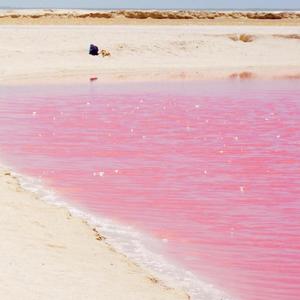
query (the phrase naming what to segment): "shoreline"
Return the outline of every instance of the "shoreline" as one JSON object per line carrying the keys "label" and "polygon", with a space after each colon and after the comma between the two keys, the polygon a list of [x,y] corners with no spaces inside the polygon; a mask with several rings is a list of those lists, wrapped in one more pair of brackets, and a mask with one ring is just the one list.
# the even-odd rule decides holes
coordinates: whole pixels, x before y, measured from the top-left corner
{"label": "shoreline", "polygon": [[[8,211],[0,227],[0,234],[4,236],[3,231],[14,232],[13,236],[7,236],[3,247],[0,251],[1,257],[5,257],[6,261],[0,260],[0,266],[4,265],[3,269],[9,270],[11,264],[25,268],[33,282],[28,283],[34,286],[46,271],[48,279],[59,285],[51,274],[57,267],[65,278],[69,276],[76,280],[93,281],[93,287],[87,292],[93,300],[98,293],[97,289],[106,294],[105,299],[126,299],[173,300],[209,299],[214,300],[233,300],[231,296],[216,288],[211,282],[207,282],[173,261],[169,261],[155,250],[149,250],[149,243],[158,243],[163,242],[152,237],[131,227],[94,214],[77,207],[48,188],[35,178],[13,171],[13,167],[0,163],[0,207],[3,214]],[[43,285],[39,283],[31,292],[26,295],[26,299],[36,299],[34,293],[43,293],[48,298],[54,286]],[[12,299],[19,298],[18,292],[24,297],[24,291],[18,289],[9,277],[7,281],[4,277],[1,281],[8,286],[12,283],[15,295]],[[21,252],[24,247],[27,243],[26,259],[32,268],[32,272],[17,259],[25,259]],[[56,299],[71,299],[69,293],[74,293],[74,289],[70,288],[60,295],[56,295]],[[83,266],[78,263],[79,253],[89,266]],[[106,286],[101,279],[97,286],[96,276],[105,278]],[[6,291],[0,288],[0,296],[6,297]],[[72,271],[69,269],[78,264],[79,267]],[[82,285],[78,282],[78,289],[82,291]],[[41,269],[34,264],[41,262]],[[2,252],[9,246],[11,251]],[[28,252],[34,251],[34,257]],[[63,253],[64,248],[70,250]],[[75,294],[81,296],[81,291]],[[83,291],[82,298],[86,297]],[[43,249],[44,242],[47,247]],[[18,218],[17,222],[12,218]],[[88,268],[92,268],[91,274]],[[19,227],[14,230],[13,226]],[[64,229],[60,232],[62,225]],[[49,271],[46,266],[51,267]]]}
{"label": "shoreline", "polygon": [[[2,269],[7,271],[6,276],[1,278],[4,288],[0,289],[0,296],[6,299],[9,294],[12,300],[23,296],[27,299],[33,299],[40,294],[44,294],[47,298],[52,294],[57,299],[73,299],[72,294],[86,298],[95,299],[100,293],[106,295],[105,299],[157,299],[191,299],[185,290],[169,278],[160,278],[148,268],[128,257],[124,251],[116,250],[114,245],[103,236],[99,225],[91,223],[86,214],[77,209],[72,208],[63,202],[52,202],[48,199],[46,190],[37,190],[35,186],[30,186],[23,176],[15,173],[9,168],[0,164],[0,188],[2,220],[0,230],[1,234],[5,239],[2,244],[0,265]],[[25,271],[30,281],[31,290],[24,291],[20,277],[25,276]],[[63,286],[69,279],[73,283],[78,281],[76,286]],[[45,193],[43,200],[37,191]],[[56,288],[58,292],[52,292]],[[17,271],[19,276],[15,277]],[[96,278],[100,278],[97,282]]]}
{"label": "shoreline", "polygon": [[132,72],[132,71],[120,73],[108,72],[96,78],[92,77],[89,73],[79,75],[78,72],[58,76],[54,74],[38,74],[34,76],[24,76],[8,78],[1,80],[0,78],[0,87],[36,86],[37,85],[58,85],[91,84],[109,84],[122,83],[126,84],[137,83],[137,84],[150,82],[154,83],[174,81],[172,82],[183,81],[217,81],[230,80],[234,81],[255,80],[300,80],[300,68],[290,67],[283,68],[275,67],[271,67],[267,69],[254,68],[219,70],[203,70],[199,71],[189,70],[174,72],[166,70],[164,71],[160,70]]}

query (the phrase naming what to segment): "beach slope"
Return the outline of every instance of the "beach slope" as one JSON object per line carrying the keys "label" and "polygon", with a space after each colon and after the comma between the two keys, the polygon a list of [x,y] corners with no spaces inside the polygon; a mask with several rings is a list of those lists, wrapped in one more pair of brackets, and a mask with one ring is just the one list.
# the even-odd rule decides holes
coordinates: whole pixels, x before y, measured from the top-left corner
{"label": "beach slope", "polygon": [[13,299],[102,299],[129,300],[152,299],[162,300],[189,299],[185,292],[169,288],[164,285],[151,275],[144,271],[108,245],[100,234],[91,228],[85,221],[73,216],[64,208],[60,208],[46,203],[37,198],[36,195],[22,189],[17,180],[10,171],[1,169],[0,174],[0,234],[1,238],[0,255],[0,267],[1,271],[0,278],[1,285],[0,292],[0,298],[8,300]]}

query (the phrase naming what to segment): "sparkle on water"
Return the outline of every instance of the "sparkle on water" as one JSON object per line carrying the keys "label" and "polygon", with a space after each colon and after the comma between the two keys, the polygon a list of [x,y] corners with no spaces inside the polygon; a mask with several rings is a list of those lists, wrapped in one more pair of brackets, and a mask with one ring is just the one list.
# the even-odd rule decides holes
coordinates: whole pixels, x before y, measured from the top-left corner
{"label": "sparkle on water", "polygon": [[161,84],[127,84],[7,88],[0,88],[0,150],[3,158],[22,172],[42,178],[46,184],[71,200],[74,204],[123,223],[132,225],[162,241],[164,246],[164,254],[177,261],[203,278],[237,298],[245,300],[300,300],[300,94],[299,81],[253,81],[172,82]]}

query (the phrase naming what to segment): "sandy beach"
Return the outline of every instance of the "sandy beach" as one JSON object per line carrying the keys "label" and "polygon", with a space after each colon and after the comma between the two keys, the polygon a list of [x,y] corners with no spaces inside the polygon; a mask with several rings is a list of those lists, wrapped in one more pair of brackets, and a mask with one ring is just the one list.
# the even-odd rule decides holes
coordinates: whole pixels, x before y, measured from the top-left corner
{"label": "sandy beach", "polygon": [[[61,82],[70,83],[94,80],[100,82],[116,80],[123,81],[180,80],[219,79],[230,78],[234,80],[257,78],[300,78],[300,13],[229,13],[193,14],[185,12],[173,13],[106,12],[66,11],[25,11],[1,10],[0,15],[0,85],[14,85]],[[0,294],[1,299],[131,299],[190,299],[185,291],[168,287],[112,248],[103,237],[83,220],[70,214],[67,209],[53,206],[42,201],[34,194],[24,190],[9,170],[1,168],[0,173],[0,203],[1,217],[0,231],[2,239],[0,250],[1,283]],[[111,53],[108,57],[87,55],[91,42]]]}
{"label": "sandy beach", "polygon": [[101,235],[80,218],[72,216],[67,209],[54,206],[42,201],[34,194],[22,189],[16,177],[8,170],[1,168],[0,173],[0,206],[1,210],[0,233],[2,240],[0,250],[1,283],[0,294],[1,299],[125,299],[189,299],[185,292],[167,287],[151,275],[130,261],[123,255],[118,253],[109,245],[105,241]]}
{"label": "sandy beach", "polygon": [[[209,25],[209,20],[203,25],[157,25],[152,18],[143,19],[147,24],[128,25],[128,21],[122,25],[115,23],[111,26],[91,25],[74,25],[72,18],[60,17],[69,25],[57,25],[57,21],[49,19],[48,25],[32,25],[32,19],[23,16],[33,15],[32,10],[26,13],[15,15],[24,17],[12,18],[2,17],[8,15],[2,12],[0,23],[7,25],[0,26],[0,52],[1,64],[0,83],[20,83],[33,81],[46,82],[61,80],[69,81],[80,80],[88,80],[93,77],[103,81],[116,80],[204,79],[209,78],[248,78],[257,76],[270,78],[287,76],[292,77],[300,77],[300,26],[291,24],[286,26],[275,23],[265,26],[251,25],[252,19],[245,19],[243,27],[232,24],[223,26]],[[92,42],[100,48],[109,51],[110,57],[93,57],[88,55],[88,48]],[[16,25],[15,20],[24,19],[20,25]],[[299,20],[297,16],[286,20]]]}

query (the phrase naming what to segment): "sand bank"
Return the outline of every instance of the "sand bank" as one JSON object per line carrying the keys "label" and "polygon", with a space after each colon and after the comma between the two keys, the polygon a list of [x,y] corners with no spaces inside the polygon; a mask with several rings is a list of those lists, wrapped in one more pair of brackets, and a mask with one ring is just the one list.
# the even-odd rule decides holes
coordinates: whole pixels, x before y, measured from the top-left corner
{"label": "sand bank", "polygon": [[274,11],[220,11],[176,10],[117,10],[113,11],[89,10],[67,10],[45,9],[43,10],[0,10],[0,24],[53,24],[70,25],[81,24],[90,25],[121,24],[150,25],[157,24],[164,25],[182,25],[186,24],[191,25],[274,25],[300,25],[300,12]]}
{"label": "sand bank", "polygon": [[[92,26],[10,25],[0,26],[0,57],[1,61],[0,84],[15,83],[19,84],[32,81],[48,82],[55,81],[88,81],[91,77],[96,78],[100,81],[111,80],[149,80],[174,79],[231,78],[238,79],[260,77],[279,77],[300,78],[300,26],[163,26],[125,25],[103,26]],[[93,57],[87,54],[90,43],[94,43],[102,49],[106,49],[111,53],[111,57]]]}
{"label": "sand bank", "polygon": [[0,169],[0,231],[1,241],[0,254],[1,282],[0,295],[1,299],[88,299],[160,299],[189,299],[185,292],[167,287],[153,276],[140,268],[108,245],[100,234],[92,228],[83,220],[70,214],[67,209],[54,206],[42,201],[34,194],[22,189],[16,177],[8,170]]}

